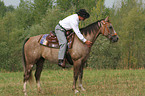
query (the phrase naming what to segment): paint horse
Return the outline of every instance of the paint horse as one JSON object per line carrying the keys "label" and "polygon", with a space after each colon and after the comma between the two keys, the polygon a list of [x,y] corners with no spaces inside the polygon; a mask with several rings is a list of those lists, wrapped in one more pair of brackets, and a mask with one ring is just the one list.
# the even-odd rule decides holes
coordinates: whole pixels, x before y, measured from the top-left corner
{"label": "paint horse", "polygon": [[[38,91],[41,91],[40,84],[40,76],[43,68],[43,64],[45,60],[45,59],[50,61],[51,62],[57,63],[58,59],[58,53],[59,49],[51,48],[44,46],[40,45],[38,42],[40,38],[43,35],[39,35],[37,36],[31,37],[25,40],[23,47],[23,51],[24,69],[24,82],[23,89],[25,96],[27,96],[26,87],[27,81],[31,80],[32,74],[32,69],[34,64],[36,64],[35,79],[36,79],[37,87]],[[90,51],[91,51],[91,47],[89,47],[79,40],[77,36],[75,34],[74,39],[74,41],[71,49],[68,49],[69,52],[71,56],[73,63],[73,69],[74,73],[73,78],[73,89],[75,92],[75,93],[79,92],[76,88],[76,84],[78,77],[79,79],[79,86],[84,92],[85,90],[82,84],[83,73],[83,69],[85,64],[85,61],[88,59]],[[119,38],[112,25],[109,21],[109,20],[108,16],[107,18],[100,20],[89,25],[85,27],[80,29],[81,33],[83,34],[86,39],[94,43],[99,35],[101,34],[106,37],[112,42],[117,42]]]}

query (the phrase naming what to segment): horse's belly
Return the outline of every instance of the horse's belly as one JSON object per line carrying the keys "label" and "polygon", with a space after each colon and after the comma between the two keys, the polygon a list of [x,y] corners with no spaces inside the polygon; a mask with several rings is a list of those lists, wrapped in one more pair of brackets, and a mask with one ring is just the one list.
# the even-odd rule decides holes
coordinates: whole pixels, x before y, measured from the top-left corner
{"label": "horse's belly", "polygon": [[43,45],[44,49],[43,47],[42,57],[50,62],[52,62],[57,63],[58,61],[58,53],[59,49],[52,48],[44,47]]}

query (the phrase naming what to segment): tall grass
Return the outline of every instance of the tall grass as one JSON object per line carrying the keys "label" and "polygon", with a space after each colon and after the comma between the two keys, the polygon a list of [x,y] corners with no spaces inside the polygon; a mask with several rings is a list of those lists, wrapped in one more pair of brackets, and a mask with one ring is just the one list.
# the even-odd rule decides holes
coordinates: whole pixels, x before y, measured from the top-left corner
{"label": "tall grass", "polygon": [[[97,70],[85,69],[84,72],[83,84],[85,89],[86,89],[86,92],[84,92],[80,90],[80,92],[76,94],[72,91],[73,75],[73,71],[71,70],[43,70],[41,78],[41,81],[42,93],[38,93],[37,90],[35,82],[34,85],[30,87],[28,83],[27,88],[28,96],[75,96],[73,95],[80,96],[145,96],[145,70]],[[23,73],[21,72],[18,72],[14,73],[0,73],[0,96],[23,96],[22,87],[23,89]]]}

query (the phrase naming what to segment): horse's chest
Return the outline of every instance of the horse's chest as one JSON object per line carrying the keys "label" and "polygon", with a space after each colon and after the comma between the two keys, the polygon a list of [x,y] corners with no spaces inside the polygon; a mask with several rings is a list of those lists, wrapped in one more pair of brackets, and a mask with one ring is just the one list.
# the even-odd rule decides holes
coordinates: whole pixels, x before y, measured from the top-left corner
{"label": "horse's chest", "polygon": [[87,50],[80,49],[80,50],[77,49],[75,50],[70,51],[71,56],[73,60],[77,60],[81,58],[83,59],[84,58],[88,55],[89,55],[89,51]]}

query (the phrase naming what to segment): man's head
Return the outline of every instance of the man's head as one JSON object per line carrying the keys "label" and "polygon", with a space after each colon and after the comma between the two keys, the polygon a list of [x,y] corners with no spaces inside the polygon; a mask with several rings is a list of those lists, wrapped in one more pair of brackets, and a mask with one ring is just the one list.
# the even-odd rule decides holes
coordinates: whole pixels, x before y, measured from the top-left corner
{"label": "man's head", "polygon": [[76,13],[78,14],[79,18],[79,20],[85,20],[85,19],[90,17],[89,13],[88,12],[87,13],[85,9],[81,9],[77,12]]}

